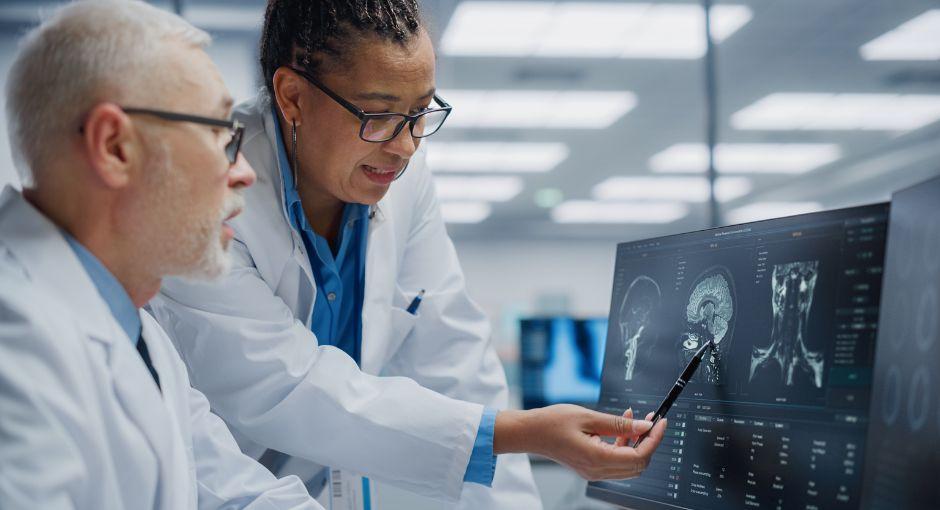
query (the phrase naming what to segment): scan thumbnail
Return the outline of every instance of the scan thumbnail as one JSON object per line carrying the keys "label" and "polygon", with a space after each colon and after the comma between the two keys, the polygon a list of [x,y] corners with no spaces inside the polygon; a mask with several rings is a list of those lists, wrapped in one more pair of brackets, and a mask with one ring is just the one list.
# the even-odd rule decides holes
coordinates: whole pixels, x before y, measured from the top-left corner
{"label": "scan thumbnail", "polygon": [[686,304],[685,317],[686,323],[679,338],[679,363],[682,368],[687,364],[703,344],[713,341],[715,346],[705,358],[692,380],[717,385],[723,383],[725,367],[724,359],[730,351],[735,315],[736,300],[733,281],[730,271],[725,266],[715,266],[703,272],[692,284]]}
{"label": "scan thumbnail", "polygon": [[815,290],[818,273],[818,261],[804,261],[775,265],[771,284],[773,321],[769,346],[754,346],[750,363],[750,382],[759,377],[763,380],[776,381],[785,386],[792,386],[801,381],[810,381],[817,389],[823,385],[824,352],[810,350],[807,346],[807,327]]}
{"label": "scan thumbnail", "polygon": [[634,377],[637,366],[637,360],[641,353],[648,353],[655,342],[657,337],[654,321],[662,301],[662,297],[659,285],[651,278],[647,276],[639,276],[633,280],[625,294],[619,313],[619,325],[624,349],[625,381],[631,381]]}

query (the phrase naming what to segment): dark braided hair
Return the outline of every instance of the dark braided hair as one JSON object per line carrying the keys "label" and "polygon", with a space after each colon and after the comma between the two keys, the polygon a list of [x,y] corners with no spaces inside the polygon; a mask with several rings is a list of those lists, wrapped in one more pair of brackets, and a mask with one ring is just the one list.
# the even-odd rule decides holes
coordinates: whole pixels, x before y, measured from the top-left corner
{"label": "dark braided hair", "polygon": [[410,40],[423,25],[417,0],[269,0],[266,10],[260,48],[260,61],[266,88],[273,98],[273,75],[280,66],[297,65],[315,74],[321,70],[324,55],[341,62],[345,50],[355,45],[356,39],[368,36],[378,36],[381,40],[392,41],[403,44]]}

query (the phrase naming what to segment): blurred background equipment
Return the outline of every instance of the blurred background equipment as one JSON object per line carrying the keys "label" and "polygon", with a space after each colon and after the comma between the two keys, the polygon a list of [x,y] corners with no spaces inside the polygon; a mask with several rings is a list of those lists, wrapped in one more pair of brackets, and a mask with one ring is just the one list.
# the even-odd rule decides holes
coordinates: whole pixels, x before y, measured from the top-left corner
{"label": "blurred background equipment", "polygon": [[520,319],[520,368],[523,409],[531,409],[559,403],[571,403],[593,408],[596,404],[600,391],[601,371],[607,334],[607,318],[579,319],[568,317],[543,317]]}

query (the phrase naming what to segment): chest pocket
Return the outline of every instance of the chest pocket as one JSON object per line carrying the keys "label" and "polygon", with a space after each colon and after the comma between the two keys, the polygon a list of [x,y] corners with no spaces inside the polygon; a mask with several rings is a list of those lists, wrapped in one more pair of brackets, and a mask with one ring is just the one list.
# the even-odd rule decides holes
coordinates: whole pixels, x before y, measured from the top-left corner
{"label": "chest pocket", "polygon": [[414,328],[417,321],[417,316],[409,313],[402,308],[392,307],[390,311],[390,318],[388,334],[388,345],[384,355],[381,361],[380,370],[391,360],[401,347]]}

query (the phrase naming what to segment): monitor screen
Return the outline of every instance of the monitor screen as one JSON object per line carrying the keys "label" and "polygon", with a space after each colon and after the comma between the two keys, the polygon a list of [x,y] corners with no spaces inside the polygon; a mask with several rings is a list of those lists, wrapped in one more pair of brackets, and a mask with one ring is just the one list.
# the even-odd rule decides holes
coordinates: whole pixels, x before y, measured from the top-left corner
{"label": "monitor screen", "polygon": [[523,408],[530,409],[558,403],[572,403],[593,406],[597,401],[600,389],[601,371],[607,334],[607,319],[578,319],[570,317],[543,317],[520,320],[520,341]]}
{"label": "monitor screen", "polygon": [[873,510],[940,510],[940,379],[937,365],[940,360],[940,178],[922,184],[899,192],[893,196],[885,267],[883,299],[885,304],[882,310],[875,366],[868,447],[862,508]]}
{"label": "monitor screen", "polygon": [[668,415],[669,427],[647,470],[638,479],[590,483],[587,495],[636,509],[857,508],[859,502],[888,213],[887,203],[745,224],[618,245],[599,409],[616,414],[631,406],[639,417],[656,408],[694,353],[704,342],[715,341],[716,348],[707,356]]}

